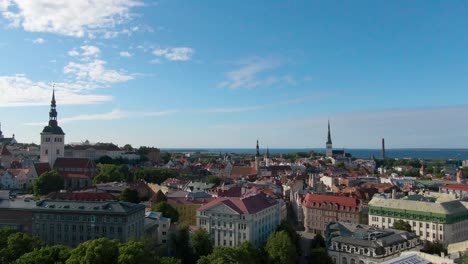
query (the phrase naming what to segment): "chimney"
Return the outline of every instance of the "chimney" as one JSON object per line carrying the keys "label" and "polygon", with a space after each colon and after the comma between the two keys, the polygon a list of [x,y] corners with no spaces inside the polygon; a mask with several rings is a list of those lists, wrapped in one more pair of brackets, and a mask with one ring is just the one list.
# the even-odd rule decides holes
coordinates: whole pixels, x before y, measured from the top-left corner
{"label": "chimney", "polygon": [[392,189],[392,199],[396,199],[396,189]]}
{"label": "chimney", "polygon": [[386,158],[385,155],[385,140],[386,139],[382,138],[382,154],[381,152],[382,157],[380,157],[384,160]]}

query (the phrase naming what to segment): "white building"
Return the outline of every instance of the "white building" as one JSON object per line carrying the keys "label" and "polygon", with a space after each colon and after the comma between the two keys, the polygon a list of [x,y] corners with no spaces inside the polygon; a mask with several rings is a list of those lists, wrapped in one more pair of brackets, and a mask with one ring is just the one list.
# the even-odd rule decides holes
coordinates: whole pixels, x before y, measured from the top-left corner
{"label": "white building", "polygon": [[369,225],[384,228],[391,228],[396,220],[402,220],[407,222],[411,225],[412,229],[421,239],[433,242],[437,241],[446,245],[452,243],[468,240],[468,203],[456,199],[444,194],[435,193],[431,196],[411,195],[402,199],[392,199],[381,196],[375,196],[369,203]]}
{"label": "white building", "polygon": [[402,252],[414,249],[421,243],[415,234],[410,232],[398,230],[377,228],[366,225],[343,222],[336,223],[330,223],[327,227],[326,233],[327,249],[328,254],[336,264],[371,264],[380,263],[384,261],[398,257]]}
{"label": "white building", "polygon": [[156,212],[150,211],[145,213],[145,230],[146,234],[156,241],[157,245],[166,245],[167,241],[168,241],[169,231],[171,223],[171,219],[169,218],[163,217],[161,212]]}
{"label": "white building", "polygon": [[237,246],[246,241],[250,241],[254,246],[259,246],[266,242],[270,234],[275,231],[281,220],[281,208],[279,203],[275,200],[269,198],[262,194],[256,194],[251,196],[240,198],[232,198],[220,197],[208,203],[197,210],[197,227],[207,230],[210,236],[214,246]]}
{"label": "white building", "polygon": [[62,129],[58,126],[55,96],[55,93],[53,92],[51,104],[51,109],[49,113],[49,124],[43,130],[41,134],[41,143],[40,162],[48,162],[52,168],[56,159],[60,157],[64,157],[64,144],[65,134]]}

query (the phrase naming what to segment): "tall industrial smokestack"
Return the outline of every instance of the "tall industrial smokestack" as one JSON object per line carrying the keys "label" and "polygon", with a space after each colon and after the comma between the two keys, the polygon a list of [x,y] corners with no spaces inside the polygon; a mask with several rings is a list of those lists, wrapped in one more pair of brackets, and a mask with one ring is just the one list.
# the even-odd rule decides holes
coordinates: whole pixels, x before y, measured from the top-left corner
{"label": "tall industrial smokestack", "polygon": [[382,157],[380,158],[385,159],[386,158],[385,155],[385,140],[386,139],[382,138],[382,154],[381,152]]}

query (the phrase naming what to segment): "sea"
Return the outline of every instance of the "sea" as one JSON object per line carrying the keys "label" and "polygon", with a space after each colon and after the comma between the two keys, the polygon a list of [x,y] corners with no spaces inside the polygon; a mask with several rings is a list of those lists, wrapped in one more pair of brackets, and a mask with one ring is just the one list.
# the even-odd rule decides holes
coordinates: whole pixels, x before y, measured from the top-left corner
{"label": "sea", "polygon": [[[386,158],[403,159],[409,158],[424,159],[443,159],[464,160],[468,160],[468,149],[400,149],[386,149]],[[189,149],[178,148],[168,149],[163,149],[160,150],[162,151],[184,153],[190,154],[191,153],[214,154],[223,154],[227,153],[232,154],[255,154],[256,149],[244,148],[211,148]],[[349,153],[356,158],[369,158],[373,155],[377,158],[381,157],[381,149],[345,149],[345,153]],[[309,152],[311,151],[325,153],[325,148],[273,148],[269,150],[270,154],[284,154],[300,152]],[[265,153],[266,149],[261,149],[261,153]]]}

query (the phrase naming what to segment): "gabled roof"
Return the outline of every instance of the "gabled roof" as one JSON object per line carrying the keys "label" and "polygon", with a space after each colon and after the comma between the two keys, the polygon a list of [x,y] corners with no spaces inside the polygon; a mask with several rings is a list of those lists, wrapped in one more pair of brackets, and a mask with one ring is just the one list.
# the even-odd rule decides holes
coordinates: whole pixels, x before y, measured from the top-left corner
{"label": "gabled roof", "polygon": [[43,163],[34,163],[34,168],[37,174],[37,176],[39,176],[44,173],[52,170],[49,164],[50,163],[45,162]]}
{"label": "gabled roof", "polygon": [[253,175],[256,175],[257,173],[256,169],[254,167],[246,166],[233,166],[230,177],[235,179]]}
{"label": "gabled roof", "polygon": [[304,205],[309,208],[313,206],[314,208],[313,203],[327,203],[357,208],[358,207],[360,202],[357,198],[353,197],[337,196],[333,195],[317,194],[308,193],[305,198],[304,201]]}
{"label": "gabled roof", "polygon": [[108,193],[102,192],[101,193],[95,192],[82,192],[78,193],[64,192],[66,193],[58,192],[51,192],[47,197],[48,199],[59,200],[85,201],[107,201],[116,200],[114,196]]}
{"label": "gabled roof", "polygon": [[240,214],[253,214],[261,211],[277,204],[276,200],[268,198],[263,194],[258,194],[242,198],[233,198],[219,197],[207,204],[199,208],[198,211],[204,211],[217,206],[223,204],[227,206]]}
{"label": "gabled roof", "polygon": [[441,189],[446,189],[457,190],[468,191],[468,184],[447,184],[442,186],[441,185]]}

